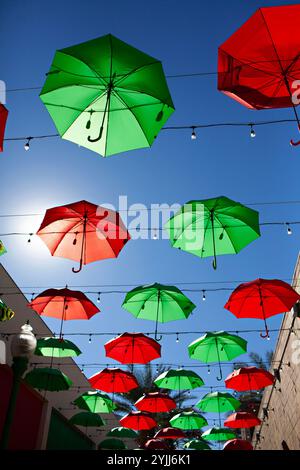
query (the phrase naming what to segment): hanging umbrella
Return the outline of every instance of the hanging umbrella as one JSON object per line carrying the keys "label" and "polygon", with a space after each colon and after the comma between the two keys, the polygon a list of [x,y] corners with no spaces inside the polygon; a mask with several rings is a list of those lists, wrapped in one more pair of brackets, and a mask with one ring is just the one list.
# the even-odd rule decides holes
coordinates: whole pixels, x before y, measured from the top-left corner
{"label": "hanging umbrella", "polygon": [[98,153],[103,156],[107,156],[130,150],[151,146],[160,130],[175,109],[168,89],[161,62],[118,39],[109,33],[108,35],[57,51],[40,96],[54,122],[61,137],[76,143]]}
{"label": "hanging umbrella", "polygon": [[132,438],[136,439],[138,437],[138,433],[135,431],[131,429],[124,427],[116,427],[112,429],[106,434],[108,436],[122,438]]}
{"label": "hanging umbrella", "polygon": [[98,391],[89,391],[84,393],[74,400],[74,404],[80,408],[94,413],[109,413],[113,412],[116,408],[116,406],[113,402],[108,395],[105,394]]}
{"label": "hanging umbrella", "polygon": [[69,420],[71,424],[87,427],[96,427],[103,426],[105,425],[105,421],[97,414],[92,412],[86,411],[82,412],[80,412],[72,416]]}
{"label": "hanging umbrella", "polygon": [[176,405],[175,401],[166,394],[156,392],[146,394],[136,401],[134,405],[139,411],[143,411],[155,413],[167,412],[173,409],[176,409]]}
{"label": "hanging umbrella", "polygon": [[157,423],[155,419],[149,414],[144,412],[136,411],[132,411],[124,416],[124,417],[120,419],[120,424],[125,427],[138,431],[143,430],[148,430],[153,428],[157,426]]}
{"label": "hanging umbrella", "polygon": [[87,320],[100,311],[81,291],[74,291],[67,288],[62,289],[48,289],[37,296],[27,305],[40,315],[57,318],[61,320],[60,333],[60,339],[62,339],[63,322],[67,320]]}
{"label": "hanging umbrella", "polygon": [[159,430],[154,436],[155,439],[170,439],[174,440],[186,438],[186,436],[184,432],[181,429],[173,427],[167,427]]}
{"label": "hanging umbrella", "polygon": [[169,448],[168,444],[164,441],[159,439],[150,439],[145,443],[144,448],[148,450],[168,450]]}
{"label": "hanging umbrella", "polygon": [[228,416],[224,422],[224,426],[226,427],[233,428],[251,428],[257,426],[261,424],[261,421],[254,413],[250,412],[244,412],[240,411],[240,412],[233,413],[232,415]]}
{"label": "hanging umbrella", "polygon": [[269,372],[263,369],[260,369],[256,367],[244,367],[234,370],[225,380],[226,388],[230,388],[239,391],[244,391],[259,390],[274,383],[275,377]]}
{"label": "hanging umbrella", "polygon": [[1,256],[6,253],[7,253],[7,251],[2,241],[0,239],[0,256]]}
{"label": "hanging umbrella", "polygon": [[206,441],[226,441],[230,439],[234,439],[235,437],[235,433],[227,428],[217,427],[213,427],[204,432],[201,437]]}
{"label": "hanging umbrella", "polygon": [[126,393],[138,387],[138,383],[134,375],[127,371],[117,368],[106,368],[99,372],[98,372],[88,379],[90,384],[92,388],[101,390],[105,392],[112,393]]}
{"label": "hanging umbrella", "polygon": [[25,378],[25,382],[35,388],[41,390],[54,391],[58,391],[67,390],[73,385],[71,380],[62,372],[58,369],[48,368],[35,368],[26,374]]}
{"label": "hanging umbrella", "polygon": [[232,439],[230,440],[224,444],[223,450],[225,451],[230,450],[253,450],[253,448],[252,444],[248,441],[240,439]]}
{"label": "hanging umbrella", "polygon": [[185,411],[175,415],[170,421],[171,426],[176,428],[185,430],[200,429],[204,426],[208,425],[207,421],[204,417],[197,413],[193,411]]}
{"label": "hanging umbrella", "polygon": [[191,390],[200,387],[204,385],[202,378],[194,372],[189,370],[177,369],[178,370],[172,369],[166,371],[161,374],[154,380],[154,384],[158,387],[165,389],[176,390]]}
{"label": "hanging umbrella", "polygon": [[82,353],[77,346],[72,342],[66,339],[50,337],[45,337],[47,338],[42,338],[37,340],[37,344],[36,349],[34,354],[38,356],[53,357],[57,357],[61,358],[66,357],[72,357],[78,356]]}
{"label": "hanging umbrella", "polygon": [[119,336],[105,343],[104,348],[105,346],[106,357],[108,357],[116,360],[123,364],[145,364],[157,358],[161,357],[161,347],[159,343],[141,333],[124,333]]}
{"label": "hanging umbrella", "polygon": [[237,410],[240,406],[241,402],[233,397],[231,394],[222,392],[212,392],[205,395],[201,400],[196,403],[195,407],[197,407],[200,411],[207,412],[221,413],[226,412],[233,410]]}
{"label": "hanging umbrella", "polygon": [[295,103],[293,99],[294,81],[300,79],[299,59],[300,39],[297,33],[300,20],[300,4],[262,8],[258,9],[234,34],[219,47],[218,62],[218,89],[224,93],[250,109],[267,109],[292,107],[299,127],[300,125]]}
{"label": "hanging umbrella", "polygon": [[118,212],[82,200],[68,205],[56,207],[47,210],[42,223],[37,234],[47,246],[52,256],[57,256],[80,262],[79,269],[72,268],[72,271],[76,273],[82,269],[82,266],[92,262],[105,259],[118,257],[119,253],[130,238],[130,236]]}
{"label": "hanging umbrella", "polygon": [[228,198],[223,196],[204,200],[194,200],[184,204],[178,212],[166,223],[165,228],[167,231],[173,247],[186,251],[202,258],[213,256],[213,268],[217,269],[217,255],[234,254],[238,253],[251,242],[260,237],[259,218],[258,212]]}
{"label": "hanging umbrella", "polygon": [[229,361],[242,354],[246,353],[247,349],[247,341],[239,336],[230,334],[224,331],[217,332],[209,332],[194,341],[188,346],[189,358],[198,360],[205,363],[217,362],[219,363],[220,377],[216,377],[218,381],[222,380],[221,361]]}
{"label": "hanging umbrella", "polygon": [[3,299],[0,299],[0,322],[7,321],[13,318],[15,314],[16,313],[1,300]]}
{"label": "hanging umbrella", "polygon": [[5,130],[6,123],[8,115],[8,111],[2,103],[0,103],[0,152],[3,152],[3,145]]}
{"label": "hanging umbrella", "polygon": [[127,447],[124,442],[118,439],[105,439],[99,443],[98,448],[100,450],[125,450],[128,448]]}
{"label": "hanging umbrella", "polygon": [[163,323],[187,318],[196,307],[176,286],[168,286],[156,283],[146,286],[140,286],[128,292],[122,305],[122,307],[129,311],[137,318],[148,320],[155,320],[155,339],[160,340],[157,335],[158,322]]}
{"label": "hanging umbrella", "polygon": [[283,281],[275,279],[269,280],[260,278],[253,281],[241,284],[234,290],[224,307],[231,312],[238,318],[260,318],[264,320],[266,333],[264,336],[261,332],[261,337],[269,337],[269,334],[266,319],[276,314],[288,312],[300,298],[300,296],[290,285]]}
{"label": "hanging umbrella", "polygon": [[211,450],[209,445],[204,440],[200,439],[193,439],[184,444],[184,448],[188,450]]}

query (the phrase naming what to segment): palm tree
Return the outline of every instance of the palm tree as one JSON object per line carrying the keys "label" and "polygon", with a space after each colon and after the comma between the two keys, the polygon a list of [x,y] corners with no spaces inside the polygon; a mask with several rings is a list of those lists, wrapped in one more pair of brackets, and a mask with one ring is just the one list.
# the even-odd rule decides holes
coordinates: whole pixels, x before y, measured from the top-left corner
{"label": "palm tree", "polygon": [[[155,378],[170,368],[159,364],[156,370],[149,363],[141,367],[137,367],[127,366],[131,373],[132,370],[140,386],[125,394],[115,394],[114,401],[119,409],[114,414],[121,416],[136,409],[135,408],[134,403],[145,393],[156,392],[158,389],[154,382]],[[163,393],[167,393],[176,402],[177,406],[176,410],[172,410],[172,415],[186,408],[185,404],[187,400],[195,400],[197,397],[190,394],[189,390],[174,391],[159,389]],[[142,448],[147,440],[153,438],[156,431],[154,430],[148,430],[146,431],[140,431],[137,440],[138,443]],[[158,413],[154,416],[160,428],[163,427],[169,426],[170,413]],[[194,432],[192,437],[196,437]],[[175,444],[172,442],[171,446]],[[199,435],[199,432],[195,434]]]}

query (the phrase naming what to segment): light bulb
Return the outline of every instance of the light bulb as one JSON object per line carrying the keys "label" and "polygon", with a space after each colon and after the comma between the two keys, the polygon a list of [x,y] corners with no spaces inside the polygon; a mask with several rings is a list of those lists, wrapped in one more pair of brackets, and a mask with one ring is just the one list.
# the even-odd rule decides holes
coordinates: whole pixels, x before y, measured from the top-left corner
{"label": "light bulb", "polygon": [[252,125],[251,126],[250,134],[251,138],[254,138],[256,135],[255,131]]}
{"label": "light bulb", "polygon": [[179,343],[179,337],[178,332],[176,338],[176,343]]}
{"label": "light bulb", "polygon": [[97,299],[97,303],[100,303],[100,293],[99,291]]}
{"label": "light bulb", "polygon": [[88,340],[91,345],[92,340],[91,335],[91,334],[89,336],[89,340]]}
{"label": "light bulb", "polygon": [[292,235],[292,230],[289,224],[287,222],[286,226],[287,224],[287,233],[288,235]]}
{"label": "light bulb", "polygon": [[195,127],[192,127],[191,140],[196,140],[197,138],[197,136],[195,132]]}
{"label": "light bulb", "polygon": [[27,138],[27,141],[24,146],[24,150],[27,151],[30,149],[30,142],[31,138],[29,138],[31,137]]}
{"label": "light bulb", "polygon": [[156,230],[154,230],[153,239],[156,240],[158,239],[158,236]]}
{"label": "light bulb", "polygon": [[205,301],[206,299],[205,291],[203,291],[202,300]]}

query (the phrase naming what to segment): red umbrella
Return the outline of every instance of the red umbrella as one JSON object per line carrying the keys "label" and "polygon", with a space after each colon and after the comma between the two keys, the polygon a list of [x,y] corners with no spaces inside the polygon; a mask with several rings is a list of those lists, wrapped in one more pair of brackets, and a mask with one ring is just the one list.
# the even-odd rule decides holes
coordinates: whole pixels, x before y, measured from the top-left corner
{"label": "red umbrella", "polygon": [[296,109],[292,94],[294,90],[294,81],[300,78],[300,37],[298,33],[300,18],[300,4],[262,8],[258,9],[236,32],[219,47],[218,60],[218,89],[250,109],[264,109],[292,107],[300,130],[300,123]]}
{"label": "red umbrella", "polygon": [[89,382],[92,388],[101,390],[106,392],[117,393],[126,393],[138,387],[138,383],[134,375],[129,372],[122,370],[118,368],[106,368],[101,371],[95,374],[89,378]]}
{"label": "red umbrella", "polygon": [[249,428],[257,426],[262,423],[261,422],[261,421],[254,413],[250,412],[239,412],[241,411],[234,413],[227,417],[228,418],[224,421],[224,425],[225,427],[234,428]]}
{"label": "red umbrella", "polygon": [[263,369],[255,367],[243,367],[233,371],[225,380],[226,388],[230,388],[239,391],[245,391],[258,390],[273,384],[276,378],[269,372]]}
{"label": "red umbrella", "polygon": [[8,115],[8,111],[3,104],[0,103],[0,152],[3,152],[3,144],[5,129],[7,119]]}
{"label": "red umbrella", "polygon": [[47,246],[53,256],[62,257],[81,262],[78,270],[72,269],[73,272],[79,272],[83,265],[99,260],[110,258],[116,258],[123,247],[130,238],[130,236],[118,213],[109,209],[93,204],[83,200],[75,203],[53,208],[47,210],[42,223],[37,233]]}
{"label": "red umbrella", "polygon": [[157,358],[161,357],[161,347],[159,343],[141,333],[124,333],[116,338],[109,341],[104,345],[106,353],[106,356],[116,360],[123,364],[145,364]]}
{"label": "red umbrella", "polygon": [[157,439],[150,439],[145,443],[144,448],[150,450],[167,450],[169,447],[167,443],[161,440]]}
{"label": "red umbrella", "polygon": [[266,331],[266,335],[260,335],[263,337],[269,337],[266,319],[277,314],[289,311],[296,302],[300,299],[300,295],[286,282],[278,280],[257,279],[253,281],[241,284],[234,290],[224,307],[231,312],[238,318],[260,318],[264,320]]}
{"label": "red umbrella", "polygon": [[137,409],[141,411],[151,412],[154,413],[167,412],[171,410],[176,408],[176,404],[174,400],[167,395],[159,392],[151,392],[153,393],[148,393],[143,396],[134,404]]}
{"label": "red umbrella", "polygon": [[147,413],[142,412],[138,411],[134,411],[129,413],[122,418],[121,417],[120,424],[123,426],[137,431],[144,430],[149,430],[157,426],[157,423],[154,418],[153,418]]}
{"label": "red umbrella", "polygon": [[178,428],[170,427],[160,429],[154,436],[154,439],[172,439],[174,440],[179,439],[186,438],[186,436],[182,430]]}
{"label": "red umbrella", "polygon": [[100,311],[81,291],[74,291],[67,288],[63,289],[50,289],[46,290],[34,298],[28,305],[28,306],[34,310],[40,315],[62,319],[61,320],[60,338],[62,334],[63,321],[67,320],[87,320]]}
{"label": "red umbrella", "polygon": [[249,450],[253,450],[253,448],[252,444],[248,441],[240,439],[233,439],[226,442],[223,448],[223,450],[245,450],[245,451]]}

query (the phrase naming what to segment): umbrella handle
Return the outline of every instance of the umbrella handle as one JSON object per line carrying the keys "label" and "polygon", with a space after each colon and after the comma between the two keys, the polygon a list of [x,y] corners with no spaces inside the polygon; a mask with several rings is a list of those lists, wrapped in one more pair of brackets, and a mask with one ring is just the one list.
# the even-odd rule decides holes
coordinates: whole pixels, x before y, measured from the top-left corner
{"label": "umbrella handle", "polygon": [[215,255],[212,263],[212,265],[214,270],[218,269],[217,268],[217,262],[216,257]]}
{"label": "umbrella handle", "polygon": [[[300,145],[300,139],[299,141],[295,141],[292,139],[291,138],[290,143],[292,146],[296,146]],[[298,128],[300,132],[300,124],[298,124]]]}
{"label": "umbrella handle", "polygon": [[100,129],[99,135],[94,139],[91,138],[91,136],[88,136],[87,140],[90,142],[94,143],[95,142],[99,141],[101,139],[103,132],[103,126],[101,126]]}
{"label": "umbrella handle", "polygon": [[264,317],[265,327],[265,333],[264,335],[261,331],[260,333],[260,337],[266,339],[264,338],[269,338],[269,332],[266,320]]}
{"label": "umbrella handle", "polygon": [[154,338],[156,341],[161,341],[162,339],[162,335],[158,336],[156,331]]}
{"label": "umbrella handle", "polygon": [[81,261],[83,261],[81,258],[79,268],[77,269],[76,270],[73,266],[72,271],[73,273],[77,273],[81,271],[82,269],[83,262]]}
{"label": "umbrella handle", "polygon": [[220,377],[216,377],[216,378],[218,381],[222,381],[223,377],[222,371],[220,363],[219,364]]}

